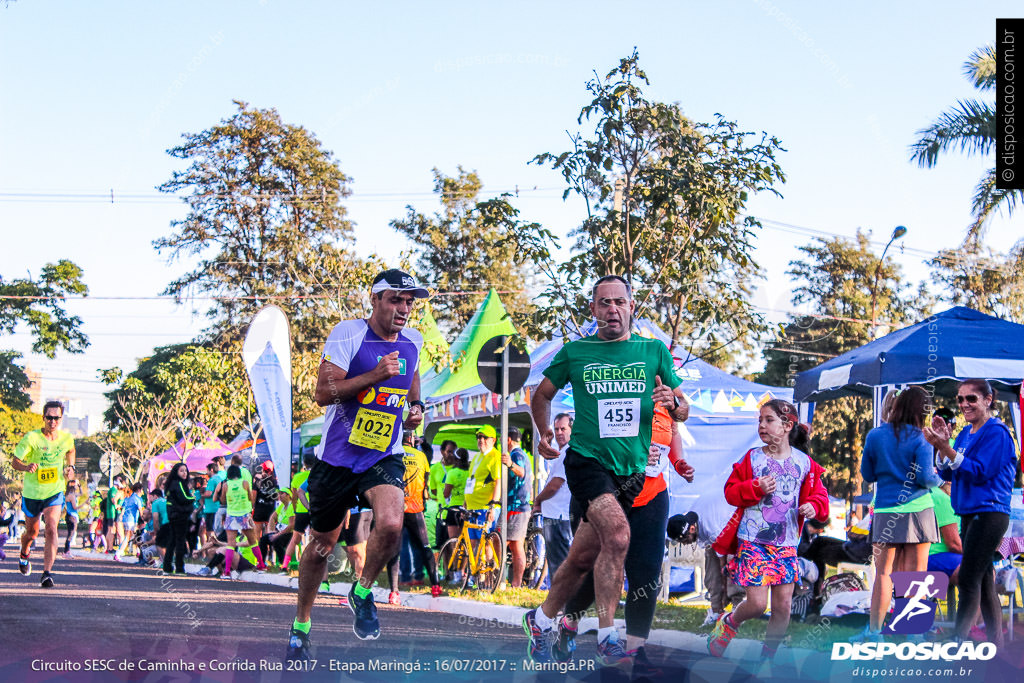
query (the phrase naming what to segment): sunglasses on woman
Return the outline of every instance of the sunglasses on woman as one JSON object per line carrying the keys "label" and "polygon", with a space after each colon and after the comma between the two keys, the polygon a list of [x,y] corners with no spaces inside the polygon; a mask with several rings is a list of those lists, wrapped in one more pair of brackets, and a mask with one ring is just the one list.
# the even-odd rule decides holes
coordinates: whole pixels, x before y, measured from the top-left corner
{"label": "sunglasses on woman", "polygon": [[979,400],[979,396],[974,394],[967,395],[957,395],[957,403],[960,404],[967,403],[972,404],[976,404]]}

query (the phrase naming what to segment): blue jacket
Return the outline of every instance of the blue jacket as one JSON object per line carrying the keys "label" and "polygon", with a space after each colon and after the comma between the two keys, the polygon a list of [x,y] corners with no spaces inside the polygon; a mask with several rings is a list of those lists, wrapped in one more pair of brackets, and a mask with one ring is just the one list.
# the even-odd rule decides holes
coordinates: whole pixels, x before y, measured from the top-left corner
{"label": "blue jacket", "polygon": [[902,426],[899,441],[891,424],[886,423],[870,431],[866,438],[860,469],[863,478],[867,483],[876,482],[875,508],[889,508],[904,504],[929,493],[930,489],[939,485],[942,481],[935,470],[932,446],[925,440],[921,430],[908,425]]}
{"label": "blue jacket", "polygon": [[1008,428],[1000,419],[992,417],[974,434],[970,434],[971,425],[967,425],[957,436],[953,446],[955,452],[965,455],[961,465],[955,470],[948,468],[940,469],[941,478],[952,482],[951,497],[953,508],[958,515],[985,512],[995,512],[1010,513],[1011,494],[1017,466],[1017,459],[1013,441]]}

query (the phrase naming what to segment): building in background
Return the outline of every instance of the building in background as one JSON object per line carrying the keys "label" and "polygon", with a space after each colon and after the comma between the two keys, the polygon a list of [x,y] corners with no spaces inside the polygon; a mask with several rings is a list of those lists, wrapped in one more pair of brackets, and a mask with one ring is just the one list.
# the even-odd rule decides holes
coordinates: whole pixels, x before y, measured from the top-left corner
{"label": "building in background", "polygon": [[[83,416],[82,405],[82,401],[78,399],[72,399],[66,396],[46,398],[47,401],[57,401],[61,403],[64,409],[64,417],[61,426],[61,428],[77,438],[89,436],[89,416]],[[41,412],[42,405],[41,404],[38,412]]]}
{"label": "building in background", "polygon": [[44,403],[42,399],[42,373],[36,372],[26,365],[25,372],[30,382],[28,392],[31,403],[29,411],[41,414]]}

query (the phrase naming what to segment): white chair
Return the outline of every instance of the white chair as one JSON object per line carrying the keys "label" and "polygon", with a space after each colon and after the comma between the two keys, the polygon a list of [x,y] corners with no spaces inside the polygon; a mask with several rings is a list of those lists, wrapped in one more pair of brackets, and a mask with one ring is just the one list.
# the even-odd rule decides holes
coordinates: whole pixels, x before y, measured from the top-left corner
{"label": "white chair", "polygon": [[1024,554],[1019,554],[1010,558],[1009,565],[998,570],[996,574],[996,587],[998,594],[1008,596],[1008,604],[1009,640],[1014,640],[1014,609],[1016,605],[1018,589],[1024,601],[1024,573],[1018,565],[1024,560]]}
{"label": "white chair", "polygon": [[704,567],[704,550],[697,544],[682,544],[669,539],[666,543],[666,555],[662,565],[661,582],[661,588],[659,595],[659,600],[667,600],[669,595],[669,583],[672,567],[692,567],[694,571],[694,587],[695,595],[685,599],[686,601],[703,599],[705,588],[703,579]]}

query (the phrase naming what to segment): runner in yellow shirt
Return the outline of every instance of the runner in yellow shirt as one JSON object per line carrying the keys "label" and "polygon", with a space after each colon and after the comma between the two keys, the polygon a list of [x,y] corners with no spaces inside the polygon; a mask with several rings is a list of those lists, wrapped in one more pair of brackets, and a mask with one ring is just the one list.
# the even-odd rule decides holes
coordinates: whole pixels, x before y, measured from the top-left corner
{"label": "runner in yellow shirt", "polygon": [[44,568],[40,583],[42,588],[52,588],[54,584],[50,571],[56,555],[59,519],[64,505],[65,480],[75,477],[75,453],[74,440],[70,433],[59,429],[63,413],[63,405],[55,400],[45,403],[43,413],[44,425],[42,429],[29,432],[16,447],[11,463],[15,470],[26,472],[22,500],[22,508],[25,515],[25,530],[21,540],[21,552],[19,560],[19,570],[24,576],[31,573],[29,550],[39,531],[40,516],[45,523]]}

